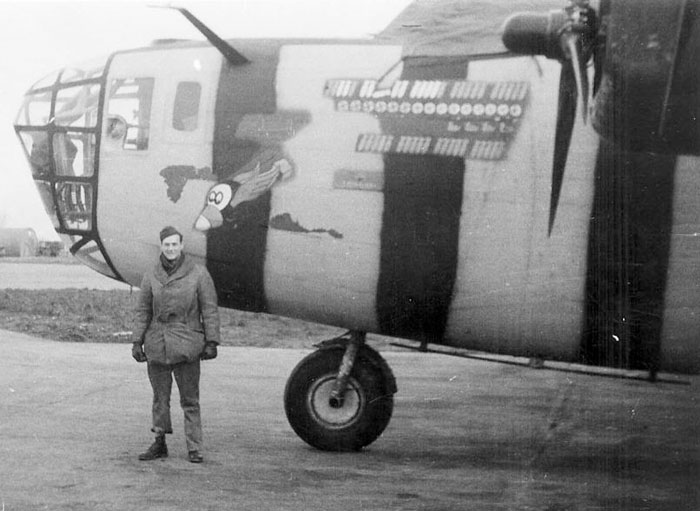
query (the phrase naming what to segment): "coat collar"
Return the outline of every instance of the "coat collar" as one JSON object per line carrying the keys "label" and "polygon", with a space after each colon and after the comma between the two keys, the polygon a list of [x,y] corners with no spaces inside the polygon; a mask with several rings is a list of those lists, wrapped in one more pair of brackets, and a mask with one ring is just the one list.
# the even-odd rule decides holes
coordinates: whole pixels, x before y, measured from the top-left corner
{"label": "coat collar", "polygon": [[183,253],[182,256],[184,259],[181,265],[175,272],[170,275],[167,274],[160,261],[157,262],[154,268],[154,276],[161,284],[165,284],[183,277],[190,273],[194,267],[194,263],[192,259]]}

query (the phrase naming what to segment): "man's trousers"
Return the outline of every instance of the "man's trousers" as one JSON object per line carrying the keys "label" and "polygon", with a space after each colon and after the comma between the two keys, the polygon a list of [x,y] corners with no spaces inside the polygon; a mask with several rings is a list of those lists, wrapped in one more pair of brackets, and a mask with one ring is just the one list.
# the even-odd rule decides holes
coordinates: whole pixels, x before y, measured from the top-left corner
{"label": "man's trousers", "polygon": [[170,402],[173,374],[179,390],[181,407],[184,413],[184,425],[187,447],[188,451],[202,450],[202,431],[199,396],[200,360],[194,362],[166,365],[148,362],[148,373],[153,391],[153,404],[152,408],[153,424],[152,431],[158,434],[172,434],[172,428],[170,410]]}

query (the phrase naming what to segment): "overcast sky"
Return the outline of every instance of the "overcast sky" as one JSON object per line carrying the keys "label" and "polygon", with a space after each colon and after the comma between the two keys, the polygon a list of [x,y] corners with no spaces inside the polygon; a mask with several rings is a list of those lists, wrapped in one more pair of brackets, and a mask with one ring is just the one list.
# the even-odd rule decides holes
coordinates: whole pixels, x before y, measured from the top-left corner
{"label": "overcast sky", "polygon": [[[155,39],[170,38],[204,39],[181,15],[173,10],[155,9],[148,5],[164,5],[168,2],[124,0],[116,1],[16,1],[0,0],[0,64],[3,70],[0,85],[0,226],[35,228],[41,239],[53,239],[55,235],[41,204],[30,176],[29,168],[12,126],[24,93],[29,86],[52,71],[70,64],[80,62],[118,50],[146,45]],[[169,2],[187,8],[220,35],[226,38],[245,37],[367,37],[382,30],[411,0],[228,0],[224,2],[198,1]]]}

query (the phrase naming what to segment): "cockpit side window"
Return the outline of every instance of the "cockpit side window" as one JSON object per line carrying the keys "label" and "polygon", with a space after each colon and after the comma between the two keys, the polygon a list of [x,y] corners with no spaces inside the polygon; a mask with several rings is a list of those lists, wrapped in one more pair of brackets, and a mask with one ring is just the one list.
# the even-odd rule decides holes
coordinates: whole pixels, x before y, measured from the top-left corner
{"label": "cockpit side window", "polygon": [[149,78],[114,79],[110,86],[107,110],[108,114],[107,135],[112,139],[121,140],[122,148],[128,150],[144,150],[148,149],[150,130],[150,118],[154,78]]}
{"label": "cockpit side window", "polygon": [[172,126],[175,130],[182,131],[194,131],[197,129],[199,109],[201,93],[201,85],[197,82],[179,82],[177,88],[174,102]]}

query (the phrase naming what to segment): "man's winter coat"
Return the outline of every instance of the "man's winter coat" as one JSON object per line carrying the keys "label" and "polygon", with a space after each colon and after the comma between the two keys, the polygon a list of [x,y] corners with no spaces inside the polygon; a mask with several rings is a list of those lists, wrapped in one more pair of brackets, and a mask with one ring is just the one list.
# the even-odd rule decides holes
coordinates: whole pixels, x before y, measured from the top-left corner
{"label": "man's winter coat", "polygon": [[145,353],[149,362],[164,364],[175,364],[183,362],[192,362],[199,359],[206,342],[220,342],[219,322],[216,291],[211,277],[205,268],[194,263],[190,258],[183,254],[184,260],[180,267],[169,276],[159,261],[150,272],[144,275],[136,311],[136,324],[133,336],[134,341],[143,343]]}

